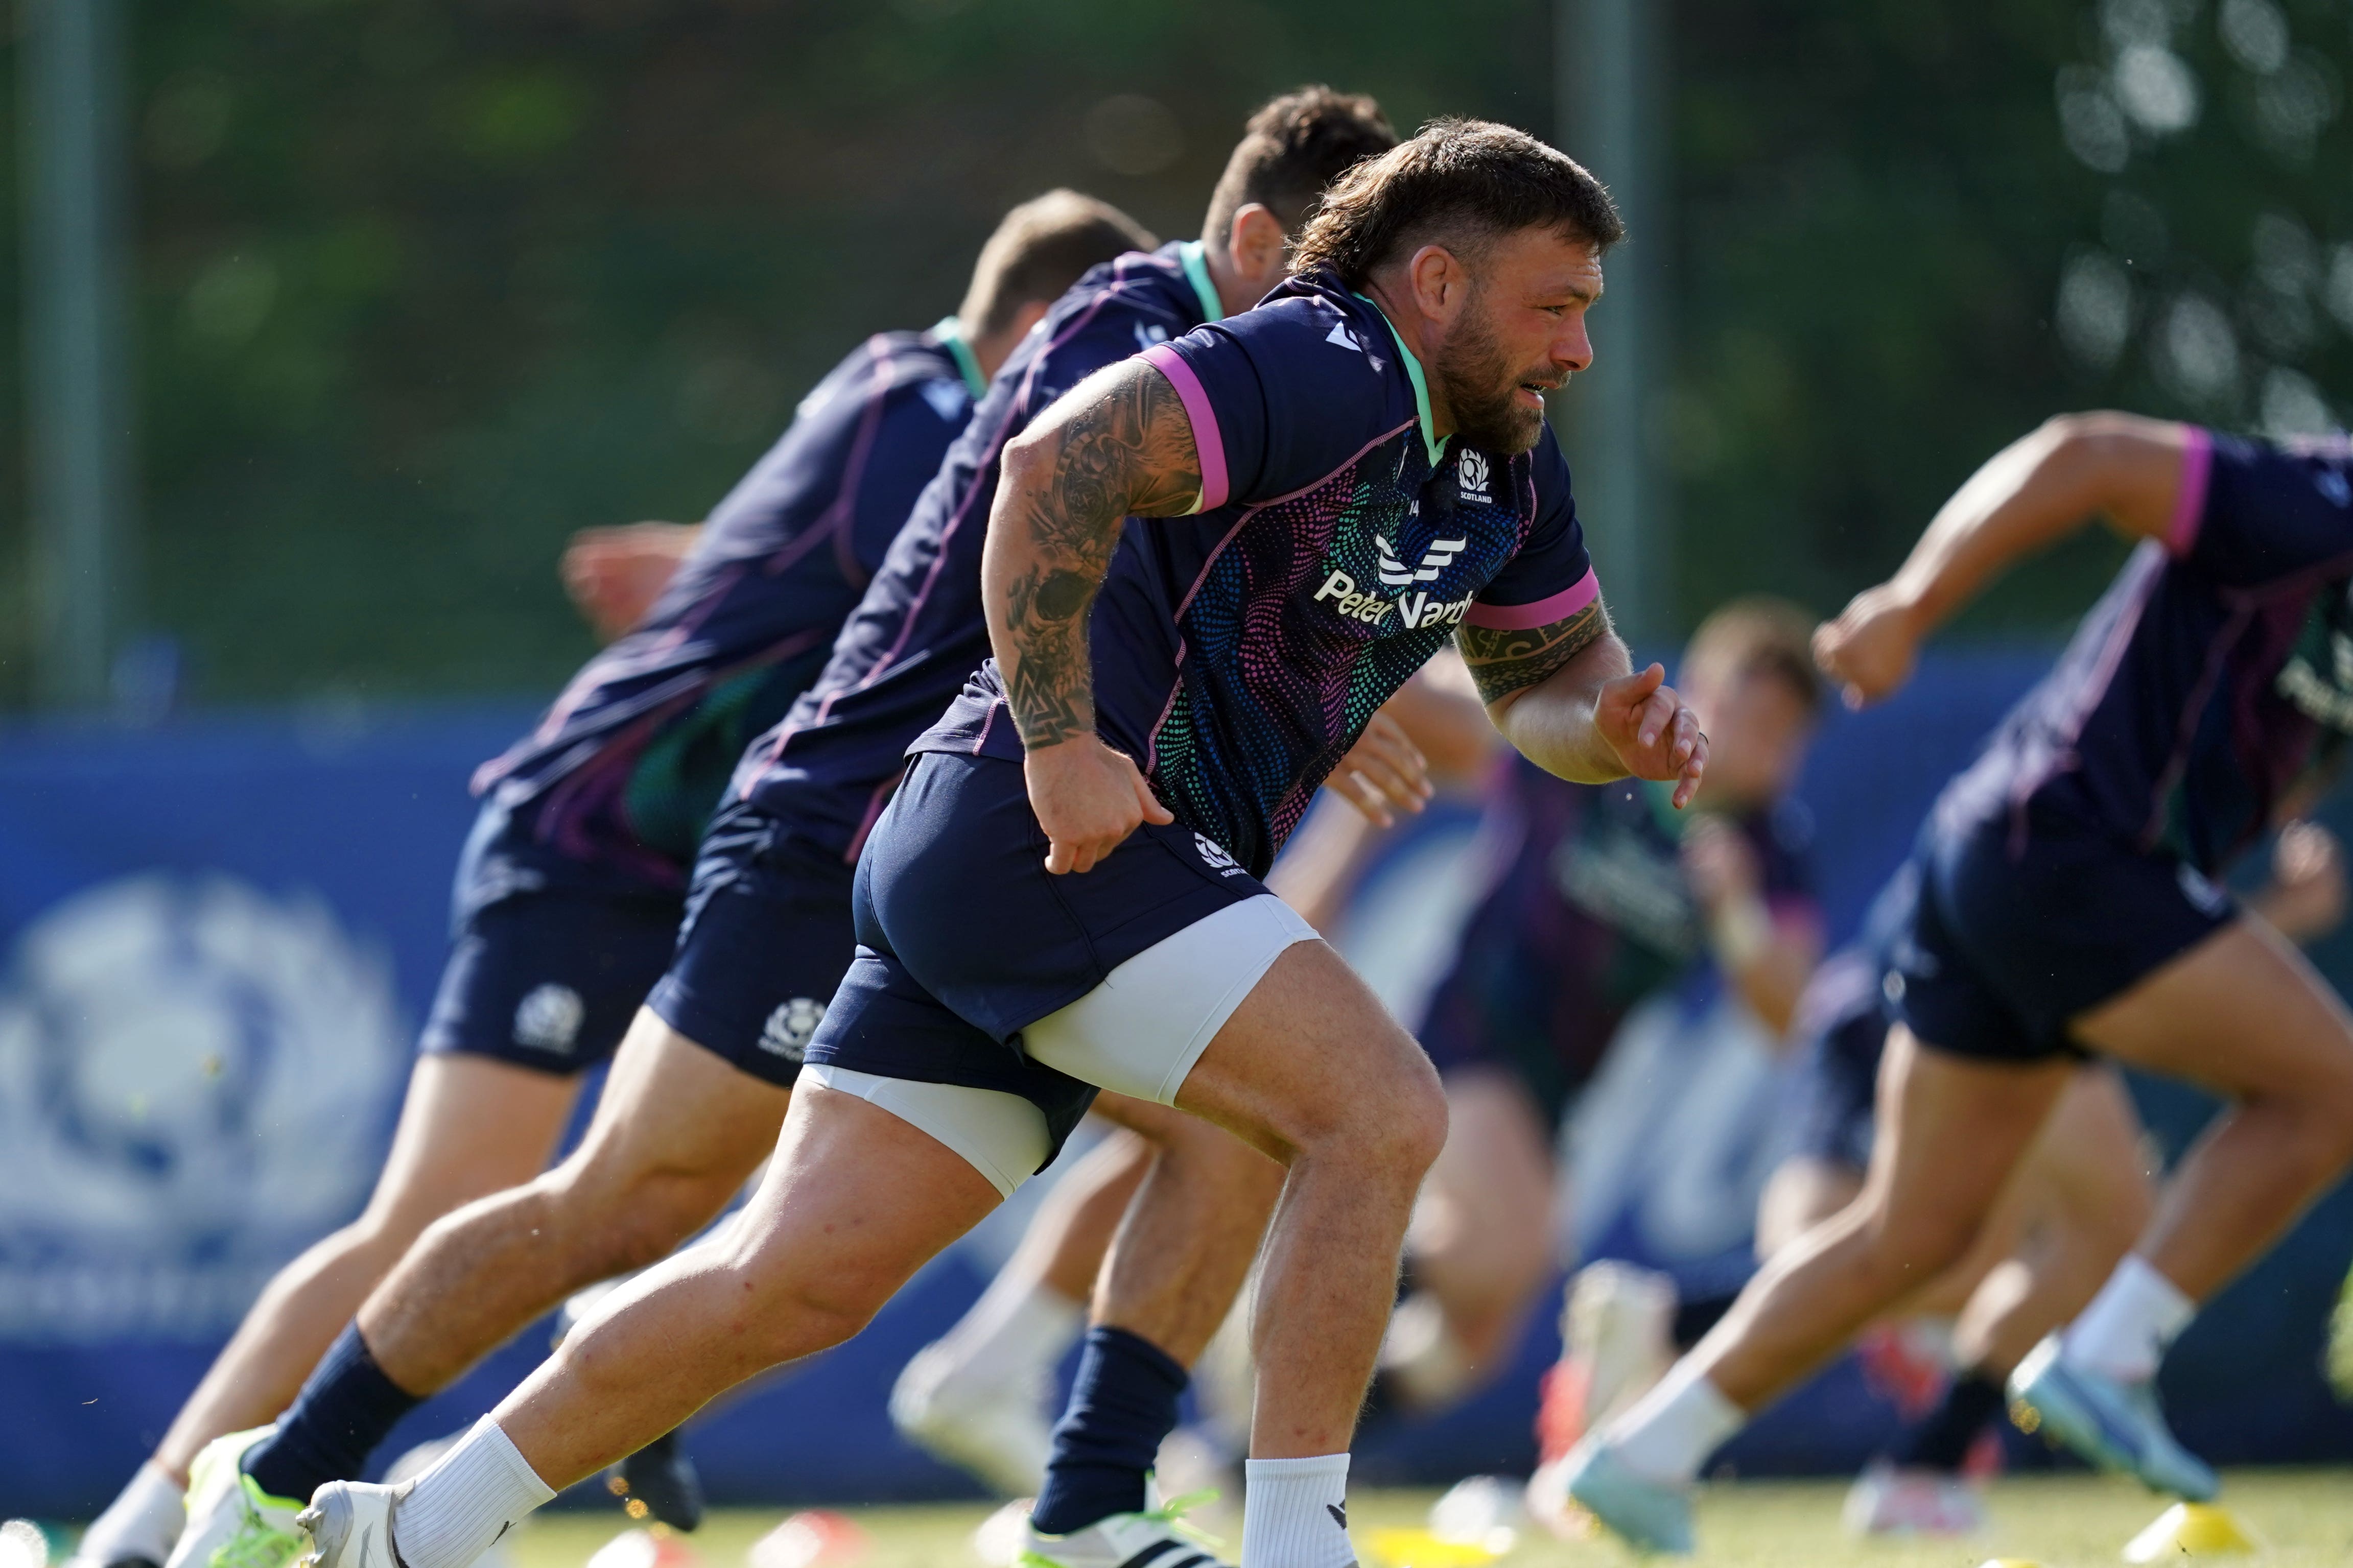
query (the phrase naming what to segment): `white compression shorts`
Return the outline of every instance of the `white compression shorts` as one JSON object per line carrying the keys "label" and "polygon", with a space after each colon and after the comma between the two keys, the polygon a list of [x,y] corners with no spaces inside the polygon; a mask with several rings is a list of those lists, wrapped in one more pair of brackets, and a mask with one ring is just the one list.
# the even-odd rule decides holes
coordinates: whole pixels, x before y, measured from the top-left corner
{"label": "white compression shorts", "polygon": [[[1303,917],[1272,894],[1260,894],[1203,918],[1116,966],[1092,991],[1022,1030],[1023,1047],[1032,1059],[1082,1080],[1134,1098],[1172,1106],[1184,1081],[1219,1029],[1285,950],[1317,934]],[[815,1063],[803,1070],[803,1081],[856,1095],[923,1131],[952,1149],[1008,1197],[1042,1160],[1050,1141],[1044,1113],[1026,1098],[998,1090],[884,1077]]]}

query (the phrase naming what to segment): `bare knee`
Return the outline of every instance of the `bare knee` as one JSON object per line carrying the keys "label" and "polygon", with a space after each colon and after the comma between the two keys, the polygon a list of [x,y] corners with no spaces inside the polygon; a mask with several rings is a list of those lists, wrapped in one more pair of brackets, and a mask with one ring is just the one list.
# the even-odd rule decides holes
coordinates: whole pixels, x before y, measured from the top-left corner
{"label": "bare knee", "polygon": [[1858,1226],[1871,1269],[1883,1279],[1890,1291],[1908,1290],[1926,1284],[1963,1260],[1976,1238],[1979,1222],[1967,1215],[1938,1213],[1893,1213],[1883,1205],[1867,1201]]}
{"label": "bare knee", "polygon": [[532,1184],[530,1189],[547,1233],[559,1237],[575,1274],[583,1279],[602,1279],[639,1269],[660,1260],[709,1221],[723,1207],[739,1184],[732,1174],[652,1169],[628,1172],[617,1181],[566,1164]]}

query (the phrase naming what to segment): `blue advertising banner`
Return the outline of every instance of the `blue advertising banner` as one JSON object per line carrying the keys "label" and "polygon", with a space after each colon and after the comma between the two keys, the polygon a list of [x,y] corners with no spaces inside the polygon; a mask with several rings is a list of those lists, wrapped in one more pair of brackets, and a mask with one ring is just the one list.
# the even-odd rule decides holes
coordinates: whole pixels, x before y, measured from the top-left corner
{"label": "blue advertising banner", "polygon": [[[138,731],[24,726],[0,732],[0,1516],[85,1517],[106,1501],[152,1445],[269,1274],[364,1204],[392,1127],[414,1037],[445,956],[448,878],[472,811],[464,779],[530,720],[522,708],[376,714],[322,712],[209,717]],[[1625,1256],[1693,1277],[1737,1279],[1770,1142],[1777,1067],[1715,1025],[1698,995],[1674,1001],[1605,1084],[1620,1136],[1576,1156],[1577,1237],[1586,1256]],[[883,1399],[907,1355],[954,1321],[1006,1252],[1045,1183],[1038,1183],[910,1288],[860,1339],[709,1412],[691,1427],[692,1446],[716,1500],[846,1500],[969,1494],[967,1483],[908,1448],[890,1432]],[[2323,1321],[2353,1247],[2353,1200],[2339,1193],[2199,1322],[2166,1373],[2185,1436],[2221,1459],[2353,1456],[2353,1426],[2316,1373]],[[2026,654],[1938,660],[1888,710],[1830,721],[1801,789],[1819,823],[1817,857],[1834,934],[1843,934],[1902,851],[1933,792],[2041,664]],[[1397,847],[1365,887],[1350,947],[1404,1007],[1441,965],[1462,890],[1448,882],[1470,818],[1456,809]],[[1536,1323],[1519,1374],[1442,1421],[1368,1434],[1364,1472],[1372,1479],[1440,1479],[1528,1464],[1535,1375],[1556,1346],[1550,1321]],[[1758,1426],[1732,1453],[1749,1468],[1802,1468],[1854,1463],[1893,1417],[1848,1365]],[[535,1329],[410,1420],[387,1451],[453,1429],[492,1404],[543,1352]],[[2177,1147],[2211,1107],[2179,1090],[2151,1091],[2147,1106],[2158,1136]],[[2332,975],[2353,974],[2342,941],[2319,954]],[[1703,1079],[1705,1094],[1664,1092]]]}

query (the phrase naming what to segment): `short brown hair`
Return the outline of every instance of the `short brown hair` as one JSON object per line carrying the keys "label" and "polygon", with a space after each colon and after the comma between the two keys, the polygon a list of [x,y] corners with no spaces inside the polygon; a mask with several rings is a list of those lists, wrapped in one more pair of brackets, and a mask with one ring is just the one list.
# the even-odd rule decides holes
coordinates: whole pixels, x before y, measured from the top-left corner
{"label": "short brown hair", "polygon": [[1398,144],[1396,132],[1372,97],[1340,93],[1326,86],[1310,85],[1276,96],[1252,113],[1212,194],[1202,232],[1204,241],[1223,250],[1238,210],[1252,203],[1269,208],[1288,233],[1296,231],[1316,208],[1327,186],[1345,170]]}
{"label": "short brown hair", "polygon": [[1496,237],[1530,228],[1550,228],[1604,250],[1624,237],[1624,226],[1602,184],[1571,158],[1525,132],[1493,122],[1446,118],[1430,122],[1413,138],[1347,172],[1334,184],[1303,236],[1293,260],[1293,271],[1328,266],[1350,287],[1361,286],[1370,274],[1424,244],[1440,243],[1467,258]]}
{"label": "short brown hair", "polygon": [[1685,669],[1705,663],[1735,674],[1761,673],[1784,681],[1810,713],[1820,709],[1822,685],[1810,650],[1815,618],[1790,601],[1769,595],[1746,595],[1727,601],[1704,619],[1686,646],[1683,662]]}
{"label": "short brown hair", "polygon": [[981,251],[959,313],[965,330],[977,338],[1006,331],[1027,303],[1055,301],[1093,267],[1132,251],[1154,249],[1159,242],[1135,220],[1106,202],[1060,187],[1014,207],[1003,218]]}

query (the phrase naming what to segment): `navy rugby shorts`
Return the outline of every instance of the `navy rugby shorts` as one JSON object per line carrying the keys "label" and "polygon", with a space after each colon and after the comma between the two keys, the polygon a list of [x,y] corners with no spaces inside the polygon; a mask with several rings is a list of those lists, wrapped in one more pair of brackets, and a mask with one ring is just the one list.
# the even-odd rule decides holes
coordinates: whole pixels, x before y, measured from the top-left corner
{"label": "navy rugby shorts", "polygon": [[1088,873],[1055,876],[1044,869],[1048,841],[1028,803],[1022,766],[998,758],[934,752],[918,755],[864,847],[855,882],[857,955],[807,1056],[810,1062],[876,1078],[1000,1091],[1027,1099],[1045,1118],[1045,1163],[1050,1163],[1096,1096],[1096,1086],[1030,1058],[1021,1032],[1098,989],[1115,968],[1174,935],[1243,901],[1272,896],[1216,843],[1179,825],[1145,825]]}
{"label": "navy rugby shorts", "polygon": [[670,962],[647,1003],[671,1029],[754,1077],[787,1088],[793,1083],[852,956],[851,869],[839,852],[795,834],[777,819],[744,802],[723,805],[704,833]]}
{"label": "navy rugby shorts", "polygon": [[679,917],[678,900],[658,897],[622,898],[550,889],[515,893],[466,912],[420,1041],[424,1053],[482,1056],[555,1075],[575,1074],[610,1057],[670,958]]}
{"label": "navy rugby shorts", "polygon": [[2032,800],[2019,825],[2005,805],[1956,820],[1933,818],[1917,852],[1922,888],[1910,921],[1892,944],[1888,998],[1898,1016],[1925,1045],[1974,1058],[2023,1062],[2084,1051],[2070,1032],[2073,1020],[2118,995],[2238,917],[2232,896],[2176,856],[2119,844],[2058,808]]}

